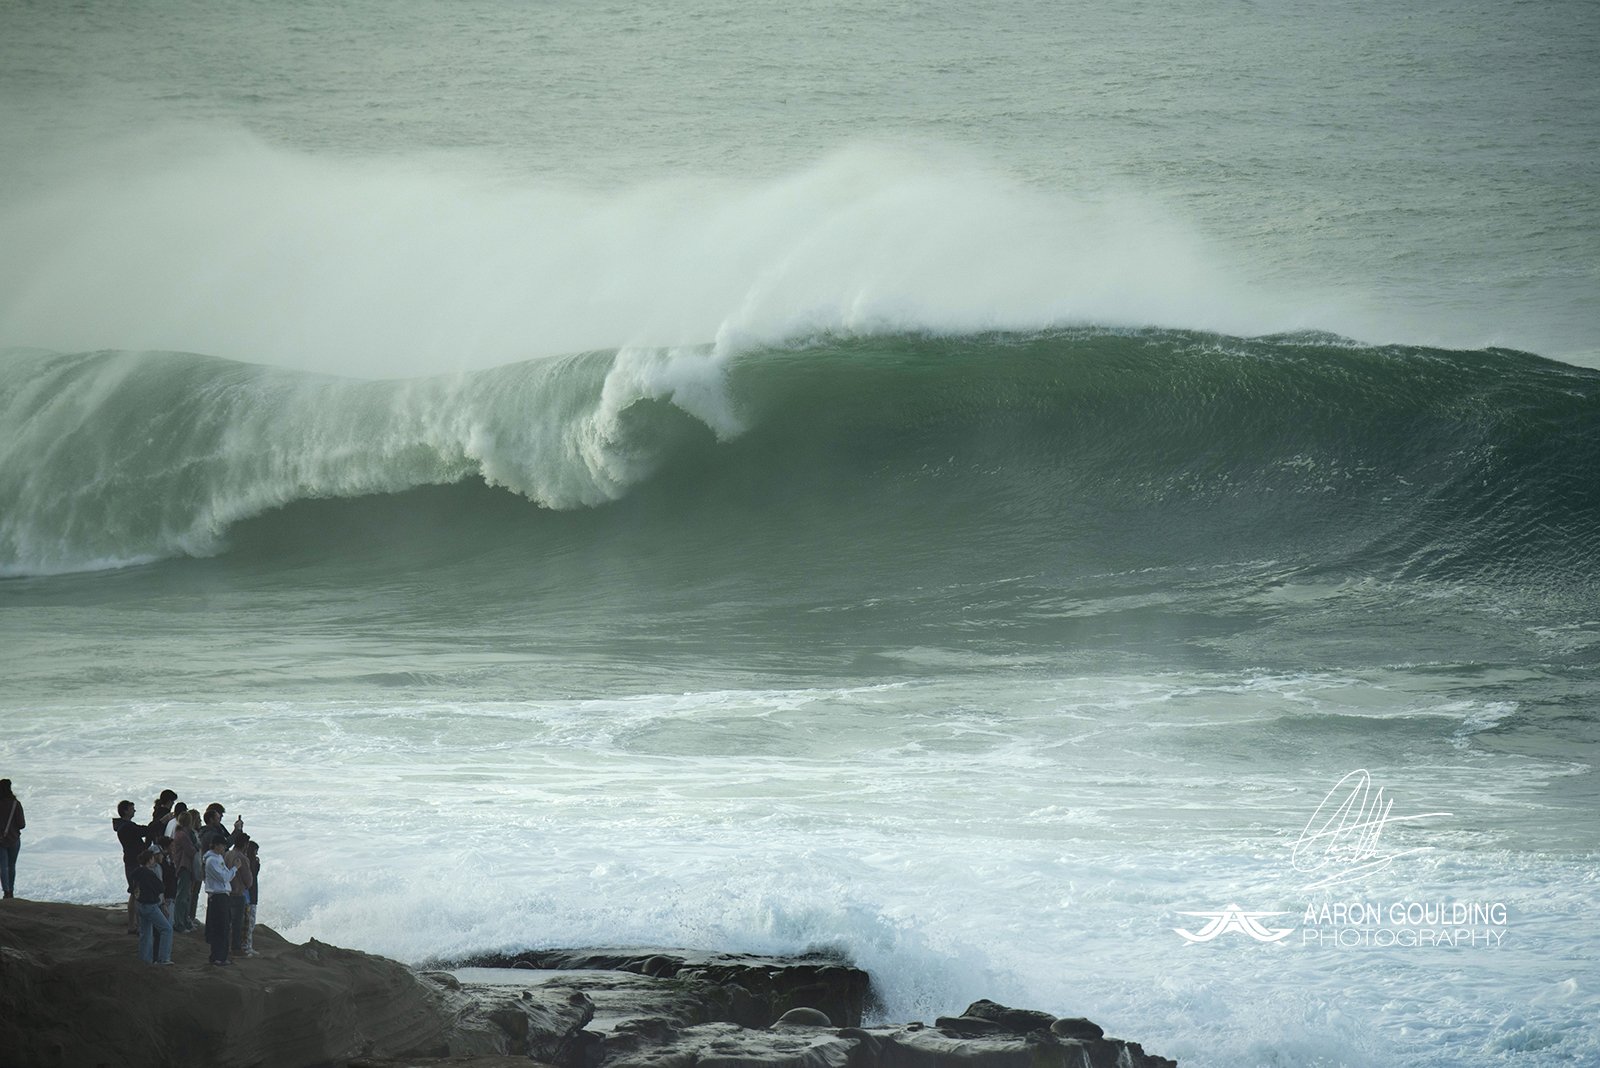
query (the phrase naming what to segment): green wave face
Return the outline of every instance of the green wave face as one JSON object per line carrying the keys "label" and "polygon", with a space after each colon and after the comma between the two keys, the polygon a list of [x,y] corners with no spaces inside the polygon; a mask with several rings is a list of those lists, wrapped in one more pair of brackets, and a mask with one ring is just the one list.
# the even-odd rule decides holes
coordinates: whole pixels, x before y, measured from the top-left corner
{"label": "green wave face", "polygon": [[1441,590],[1582,599],[1593,594],[1600,557],[1600,374],[1513,352],[1361,347],[1321,335],[1242,339],[1169,331],[1065,331],[1038,335],[837,337],[728,356],[709,351],[591,353],[448,378],[366,383],[173,354],[10,354],[0,396],[0,568],[16,578],[171,558],[156,574],[182,574],[185,557],[209,557],[260,577],[319,567],[335,582],[387,583],[432,573],[482,601],[526,604],[586,601],[598,615],[645,600],[658,607],[719,603],[816,632],[889,619],[906,633],[959,620],[1047,643],[1083,638],[1082,618],[1126,609],[1132,629],[1204,633],[1234,610],[1369,581]]}

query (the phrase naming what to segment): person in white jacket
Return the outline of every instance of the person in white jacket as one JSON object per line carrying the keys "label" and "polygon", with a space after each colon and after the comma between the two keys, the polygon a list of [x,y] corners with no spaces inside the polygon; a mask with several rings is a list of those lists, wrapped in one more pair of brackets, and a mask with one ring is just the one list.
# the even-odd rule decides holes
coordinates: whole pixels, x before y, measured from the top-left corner
{"label": "person in white jacket", "polygon": [[210,948],[210,964],[220,966],[232,965],[229,955],[231,935],[230,926],[231,887],[235,873],[224,858],[225,838],[218,836],[210,840],[205,858],[203,888],[207,896],[207,911],[205,923],[205,936]]}

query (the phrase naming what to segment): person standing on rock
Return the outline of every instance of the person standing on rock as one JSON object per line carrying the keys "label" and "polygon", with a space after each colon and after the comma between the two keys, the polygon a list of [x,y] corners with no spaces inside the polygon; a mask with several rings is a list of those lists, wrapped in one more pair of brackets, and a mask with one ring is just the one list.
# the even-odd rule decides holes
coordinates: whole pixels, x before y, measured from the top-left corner
{"label": "person standing on rock", "polygon": [[178,878],[176,865],[172,856],[172,842],[171,838],[161,837],[154,845],[160,849],[159,870],[163,880],[162,910],[170,922],[175,917],[175,902]]}
{"label": "person standing on rock", "polygon": [[208,851],[200,809],[190,809],[186,815],[186,827],[194,844],[189,891],[190,896],[187,914],[190,930],[197,925],[199,897],[203,888],[205,858]]}
{"label": "person standing on rock", "polygon": [[198,813],[186,812],[178,819],[172,847],[172,856],[177,874],[174,913],[174,926],[176,931],[184,932],[194,929],[195,891],[198,885],[196,874],[200,869],[201,856],[194,830],[198,827]]}
{"label": "person standing on rock", "polygon": [[248,866],[251,877],[251,884],[248,890],[244,921],[244,930],[241,946],[242,954],[248,957],[257,955],[253,945],[253,932],[256,924],[260,863],[258,857],[259,845],[253,838],[247,842],[244,848],[248,858]]}
{"label": "person standing on rock", "polygon": [[162,907],[164,887],[160,867],[163,851],[159,845],[152,845],[142,856],[141,863],[134,872],[139,922],[139,958],[146,963],[171,965],[172,925]]}
{"label": "person standing on rock", "polygon": [[0,885],[4,899],[14,899],[16,864],[20,849],[20,833],[25,827],[24,812],[19,800],[14,796],[11,779],[0,779]]}
{"label": "person standing on rock", "polygon": [[235,874],[230,889],[230,919],[231,947],[233,951],[242,954],[245,948],[246,922],[250,891],[253,886],[253,875],[246,847],[249,843],[249,838],[240,831],[235,837],[235,846],[226,856],[226,862]]}
{"label": "person standing on rock", "polygon": [[128,933],[137,933],[138,929],[135,894],[134,874],[141,862],[142,855],[146,847],[145,829],[132,821],[135,808],[133,801],[123,799],[117,807],[118,817],[112,821],[112,827],[118,838],[122,848],[128,898]]}
{"label": "person standing on rock", "polygon": [[209,840],[205,861],[204,889],[207,895],[207,910],[205,922],[205,936],[210,948],[210,964],[218,966],[230,966],[230,935],[231,887],[235,872],[227,863],[223,854],[226,844],[226,835],[213,835]]}

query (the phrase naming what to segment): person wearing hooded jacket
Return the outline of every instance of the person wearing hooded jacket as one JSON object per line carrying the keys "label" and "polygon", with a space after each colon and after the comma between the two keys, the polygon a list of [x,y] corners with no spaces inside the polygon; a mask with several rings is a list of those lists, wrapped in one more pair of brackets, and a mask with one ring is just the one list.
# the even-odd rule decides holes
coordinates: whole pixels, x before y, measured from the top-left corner
{"label": "person wearing hooded jacket", "polygon": [[26,826],[23,808],[13,792],[11,779],[0,779],[0,887],[6,900],[14,897],[16,864],[20,849],[20,833]]}

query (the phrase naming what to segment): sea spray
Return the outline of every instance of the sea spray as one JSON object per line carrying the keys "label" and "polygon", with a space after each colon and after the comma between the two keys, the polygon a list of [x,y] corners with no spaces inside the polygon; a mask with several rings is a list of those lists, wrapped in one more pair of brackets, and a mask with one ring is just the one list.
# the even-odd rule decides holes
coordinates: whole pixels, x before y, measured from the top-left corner
{"label": "sea spray", "polygon": [[585,189],[506,171],[472,159],[325,159],[274,147],[236,131],[178,128],[39,163],[51,179],[0,204],[0,345],[197,351],[232,359],[370,377],[432,374],[601,348],[768,344],[816,332],[1027,330],[1064,324],[1189,327],[1242,333],[1340,323],[1342,318],[1303,294],[1274,294],[1236,282],[1226,254],[1210,246],[1156,201],[1134,195],[1083,197],[1026,186],[963,153],[858,146],[765,181],[702,177],[651,181],[620,189]]}

